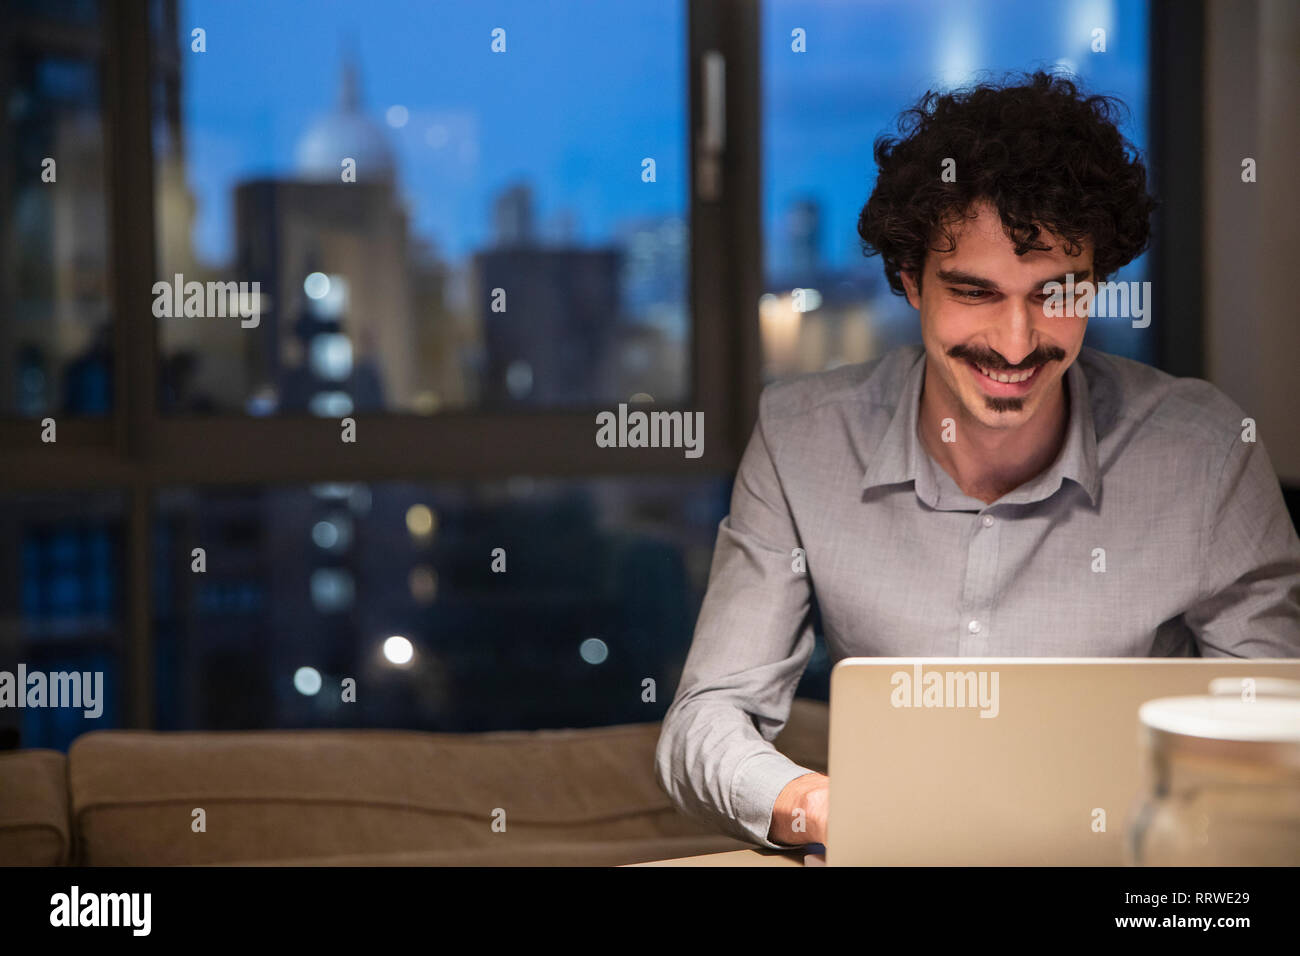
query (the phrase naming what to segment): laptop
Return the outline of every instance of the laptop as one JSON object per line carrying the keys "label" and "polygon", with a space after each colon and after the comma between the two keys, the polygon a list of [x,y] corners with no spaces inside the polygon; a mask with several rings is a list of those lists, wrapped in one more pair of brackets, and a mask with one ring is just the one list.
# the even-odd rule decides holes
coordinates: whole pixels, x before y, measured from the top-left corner
{"label": "laptop", "polygon": [[1297,690],[1286,681],[1300,681],[1300,660],[1085,658],[848,658],[837,663],[831,674],[829,758],[830,792],[825,865],[1127,865],[1126,835],[1133,812],[1147,796],[1148,777],[1141,749],[1137,711],[1142,702],[1161,697],[1211,694],[1226,694],[1248,686],[1259,696]]}

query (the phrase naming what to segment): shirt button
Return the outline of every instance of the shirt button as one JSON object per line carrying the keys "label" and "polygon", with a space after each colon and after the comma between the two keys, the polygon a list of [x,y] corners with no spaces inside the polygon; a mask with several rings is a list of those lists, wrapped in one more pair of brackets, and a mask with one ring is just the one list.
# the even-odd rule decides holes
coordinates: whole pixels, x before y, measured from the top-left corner
{"label": "shirt button", "polygon": [[994,520],[992,516],[987,514],[982,517],[982,523],[984,527],[990,527],[994,524]]}
{"label": "shirt button", "polygon": [[981,623],[977,620],[971,620],[968,625],[969,632],[973,634],[978,634],[981,630]]}

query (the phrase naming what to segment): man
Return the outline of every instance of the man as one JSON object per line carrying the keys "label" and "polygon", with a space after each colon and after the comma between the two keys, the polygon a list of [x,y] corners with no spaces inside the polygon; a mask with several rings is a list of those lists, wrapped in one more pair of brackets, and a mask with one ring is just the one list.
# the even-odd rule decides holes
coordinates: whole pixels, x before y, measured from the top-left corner
{"label": "man", "polygon": [[1083,347],[1087,298],[1062,303],[1057,292],[1105,280],[1145,248],[1152,207],[1143,167],[1113,123],[1111,100],[1085,96],[1065,78],[1037,73],[1021,85],[985,85],[953,95],[928,94],[899,127],[904,136],[877,140],[878,182],[858,221],[865,252],[881,255],[890,286],[919,311],[923,345],[898,349],[877,360],[768,386],[735,482],[729,515],[721,522],[709,585],[677,695],[666,716],[657,753],[657,778],[679,806],[747,840],[771,847],[825,841],[828,778],[793,763],[772,748],[814,644],[814,616],[819,617],[830,656],[1300,656],[1300,546],[1267,453],[1243,411],[1212,386]]}

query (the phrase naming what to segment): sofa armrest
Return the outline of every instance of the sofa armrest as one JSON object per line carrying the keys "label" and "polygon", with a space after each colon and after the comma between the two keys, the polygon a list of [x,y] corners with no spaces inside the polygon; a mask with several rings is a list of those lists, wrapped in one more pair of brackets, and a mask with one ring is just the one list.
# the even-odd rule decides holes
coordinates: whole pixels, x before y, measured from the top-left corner
{"label": "sofa armrest", "polygon": [[71,855],[71,837],[66,777],[66,758],[61,752],[39,749],[0,751],[0,866],[56,866],[68,863]]}

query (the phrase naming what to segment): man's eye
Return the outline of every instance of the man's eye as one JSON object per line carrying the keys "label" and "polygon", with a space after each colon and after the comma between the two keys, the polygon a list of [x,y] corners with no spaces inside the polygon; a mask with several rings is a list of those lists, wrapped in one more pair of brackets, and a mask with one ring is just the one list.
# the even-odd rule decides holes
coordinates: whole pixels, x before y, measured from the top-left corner
{"label": "man's eye", "polygon": [[987,290],[965,290],[955,289],[954,292],[960,297],[975,300],[980,300],[990,294]]}

